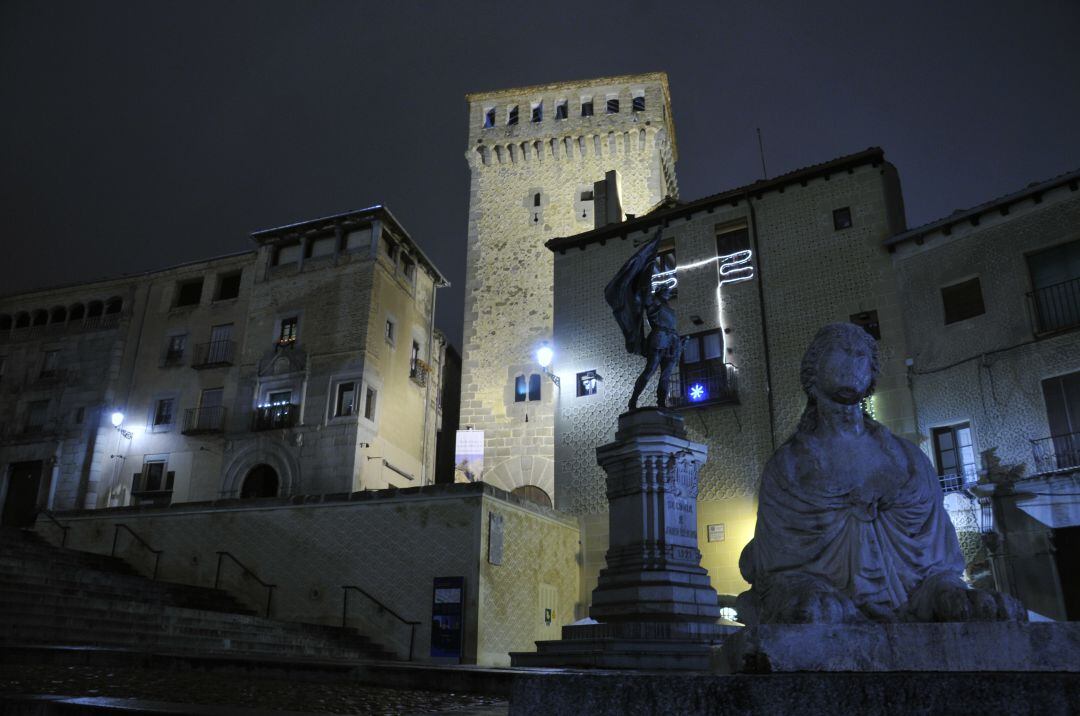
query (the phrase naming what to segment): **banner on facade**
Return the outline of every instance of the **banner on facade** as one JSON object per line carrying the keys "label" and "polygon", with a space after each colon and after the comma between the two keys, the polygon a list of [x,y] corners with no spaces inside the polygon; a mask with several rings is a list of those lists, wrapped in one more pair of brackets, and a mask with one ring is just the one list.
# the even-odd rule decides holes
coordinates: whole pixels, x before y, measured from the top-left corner
{"label": "banner on facade", "polygon": [[481,479],[483,472],[484,450],[484,431],[476,430],[458,430],[456,434],[455,463],[455,482],[475,482]]}

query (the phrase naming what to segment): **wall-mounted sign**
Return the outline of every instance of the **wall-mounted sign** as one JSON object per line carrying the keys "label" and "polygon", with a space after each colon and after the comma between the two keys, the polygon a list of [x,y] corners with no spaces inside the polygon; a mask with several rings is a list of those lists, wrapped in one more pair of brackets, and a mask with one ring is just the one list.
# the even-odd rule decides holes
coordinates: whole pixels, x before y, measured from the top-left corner
{"label": "wall-mounted sign", "polygon": [[717,524],[709,524],[707,527],[707,542],[723,542],[725,539],[725,524],[721,523]]}
{"label": "wall-mounted sign", "polygon": [[456,434],[455,457],[455,482],[474,482],[480,480],[483,474],[484,452],[484,431],[476,430],[458,430]]}
{"label": "wall-mounted sign", "polygon": [[489,512],[488,559],[489,563],[493,565],[501,565],[503,560],[503,554],[504,536],[503,525],[504,519],[503,515],[495,512]]}

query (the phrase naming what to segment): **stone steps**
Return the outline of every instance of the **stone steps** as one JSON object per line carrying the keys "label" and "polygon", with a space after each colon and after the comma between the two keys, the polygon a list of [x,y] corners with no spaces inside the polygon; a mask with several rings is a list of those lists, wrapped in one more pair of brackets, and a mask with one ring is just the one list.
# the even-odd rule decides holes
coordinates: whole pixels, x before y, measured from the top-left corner
{"label": "stone steps", "polygon": [[397,658],[379,644],[351,629],[285,622],[259,617],[223,590],[150,580],[139,575],[121,559],[50,546],[32,533],[0,529],[0,644],[109,648],[144,653],[205,655],[217,657],[285,660],[299,658],[347,661],[390,660]]}
{"label": "stone steps", "polygon": [[23,577],[0,572],[0,594],[17,594],[24,593],[50,596],[58,599],[62,597],[77,598],[82,600],[105,599],[129,600],[140,599],[182,608],[190,608],[240,614],[256,614],[228,595],[219,591],[182,585],[173,586],[163,583],[153,588],[146,588],[140,585],[127,588],[110,585],[106,579],[92,585],[78,580],[27,575]]}
{"label": "stone steps", "polygon": [[713,650],[709,642],[673,639],[595,638],[591,639],[568,639],[536,642],[537,652],[511,652],[511,662],[514,667],[551,668],[587,668],[698,671],[710,670]]}

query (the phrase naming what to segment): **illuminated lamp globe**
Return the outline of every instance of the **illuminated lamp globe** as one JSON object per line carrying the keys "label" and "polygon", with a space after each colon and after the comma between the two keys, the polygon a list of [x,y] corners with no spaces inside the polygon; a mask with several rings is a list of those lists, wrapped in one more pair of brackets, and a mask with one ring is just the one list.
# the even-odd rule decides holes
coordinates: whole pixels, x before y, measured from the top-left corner
{"label": "illuminated lamp globe", "polygon": [[119,427],[123,422],[124,418],[124,414],[118,411],[112,413],[111,418],[111,422],[114,427]]}
{"label": "illuminated lamp globe", "polygon": [[546,368],[551,365],[553,358],[553,349],[545,343],[537,350],[536,355],[537,361],[542,368]]}

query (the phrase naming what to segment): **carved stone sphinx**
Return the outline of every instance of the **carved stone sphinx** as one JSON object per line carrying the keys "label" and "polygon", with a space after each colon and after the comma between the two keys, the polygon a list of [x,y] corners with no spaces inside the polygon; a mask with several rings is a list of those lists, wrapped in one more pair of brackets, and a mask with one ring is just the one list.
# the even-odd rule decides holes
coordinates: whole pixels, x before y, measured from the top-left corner
{"label": "carved stone sphinx", "polygon": [[795,434],[772,455],[761,478],[756,534],[741,556],[740,569],[752,588],[738,597],[738,612],[743,623],[831,623],[869,621],[931,621],[1026,620],[1026,612],[1014,598],[996,592],[969,588],[960,577],[964,564],[954,528],[944,508],[939,481],[927,457],[914,444],[895,435],[864,413],[860,402],[872,393],[880,370],[876,342],[862,328],[845,322],[823,326],[806,352],[801,363],[801,381],[808,402]]}

